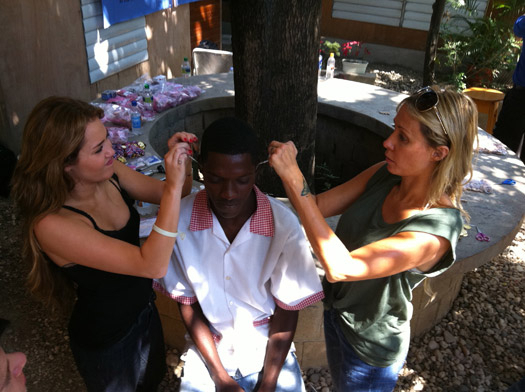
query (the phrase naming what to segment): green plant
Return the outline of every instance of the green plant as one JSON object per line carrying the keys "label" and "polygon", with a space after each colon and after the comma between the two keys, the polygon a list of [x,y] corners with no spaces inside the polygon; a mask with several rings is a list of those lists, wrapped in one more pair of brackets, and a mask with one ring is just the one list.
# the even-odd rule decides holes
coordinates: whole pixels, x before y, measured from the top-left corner
{"label": "green plant", "polygon": [[333,174],[331,170],[325,162],[315,165],[315,182],[316,192],[323,192],[328,190],[340,184],[341,182],[340,178]]}
{"label": "green plant", "polygon": [[455,86],[458,91],[462,91],[467,87],[466,82],[466,74],[463,72],[457,72],[459,73],[455,73],[450,77],[449,81],[451,85]]}
{"label": "green plant", "polygon": [[[455,7],[461,9],[463,13],[450,17],[448,21],[443,24],[441,36],[442,45],[439,50],[444,59],[443,64],[452,70],[452,76],[450,82],[460,89],[465,85],[469,86],[476,85],[491,87],[494,79],[500,73],[514,68],[519,55],[520,44],[514,36],[512,30],[513,22],[512,17],[518,9],[525,7],[525,0],[495,0],[492,11],[481,17],[475,17],[474,9],[477,5],[477,1],[466,1],[459,5],[457,1],[452,1],[448,3],[456,3]],[[465,27],[459,30],[451,28],[459,22]]]}
{"label": "green plant", "polygon": [[321,52],[323,56],[324,57],[328,57],[333,52],[335,57],[339,57],[340,55],[341,44],[336,41],[333,42],[329,41],[321,41]]}

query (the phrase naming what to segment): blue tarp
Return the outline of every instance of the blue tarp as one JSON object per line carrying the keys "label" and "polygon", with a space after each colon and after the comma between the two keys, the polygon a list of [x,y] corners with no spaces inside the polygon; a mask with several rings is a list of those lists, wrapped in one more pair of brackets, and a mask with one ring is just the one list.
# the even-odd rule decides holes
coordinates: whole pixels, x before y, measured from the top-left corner
{"label": "blue tarp", "polygon": [[102,0],[102,4],[104,21],[104,29],[114,24],[149,14],[158,11],[172,7],[173,1],[171,0]]}

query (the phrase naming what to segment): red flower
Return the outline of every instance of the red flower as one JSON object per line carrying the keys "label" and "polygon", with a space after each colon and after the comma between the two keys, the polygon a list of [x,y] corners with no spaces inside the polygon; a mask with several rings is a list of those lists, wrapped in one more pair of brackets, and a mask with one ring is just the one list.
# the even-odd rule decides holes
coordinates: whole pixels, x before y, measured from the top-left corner
{"label": "red flower", "polygon": [[348,41],[342,45],[342,49],[343,57],[355,57],[357,58],[361,52],[361,49],[363,49],[365,55],[369,55],[370,51],[366,47],[362,48],[362,42],[358,41]]}

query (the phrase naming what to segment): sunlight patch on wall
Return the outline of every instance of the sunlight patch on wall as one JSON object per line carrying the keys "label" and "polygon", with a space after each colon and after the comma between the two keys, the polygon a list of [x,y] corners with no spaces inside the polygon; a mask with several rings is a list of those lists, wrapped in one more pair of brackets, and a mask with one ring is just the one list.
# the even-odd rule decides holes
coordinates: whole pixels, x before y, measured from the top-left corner
{"label": "sunlight patch on wall", "polygon": [[94,83],[118,72],[148,60],[147,35],[147,30],[144,16],[113,25],[108,28],[104,29],[102,6],[100,0],[81,0],[81,4],[87,57],[90,78],[90,82]]}

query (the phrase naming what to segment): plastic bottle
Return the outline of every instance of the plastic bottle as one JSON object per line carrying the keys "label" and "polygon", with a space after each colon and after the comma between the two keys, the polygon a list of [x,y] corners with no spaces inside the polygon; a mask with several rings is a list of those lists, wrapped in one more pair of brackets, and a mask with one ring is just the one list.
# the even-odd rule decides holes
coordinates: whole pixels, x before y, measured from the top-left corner
{"label": "plastic bottle", "polygon": [[149,84],[146,83],[144,86],[143,95],[142,93],[144,103],[146,107],[150,110],[152,110],[153,101],[153,97]]}
{"label": "plastic bottle", "polygon": [[131,115],[131,119],[132,133],[135,135],[140,135],[142,134],[141,129],[141,115],[139,111],[137,105],[137,103],[134,99],[132,102]]}
{"label": "plastic bottle", "polygon": [[184,60],[181,66],[181,72],[183,77],[187,77],[186,78],[191,76],[191,70],[189,62],[187,57],[184,57]]}
{"label": "plastic bottle", "polygon": [[318,71],[318,78],[322,77],[321,76],[321,74],[322,68],[323,58],[322,54],[319,54]]}
{"label": "plastic bottle", "polygon": [[330,56],[327,62],[326,75],[325,79],[330,79],[334,77],[335,69],[335,60],[334,53],[330,53]]}

